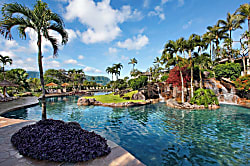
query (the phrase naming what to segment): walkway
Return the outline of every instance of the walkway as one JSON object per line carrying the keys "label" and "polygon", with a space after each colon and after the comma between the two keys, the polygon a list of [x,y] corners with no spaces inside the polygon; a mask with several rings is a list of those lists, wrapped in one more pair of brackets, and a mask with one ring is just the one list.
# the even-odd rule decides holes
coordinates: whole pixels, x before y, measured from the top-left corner
{"label": "walkway", "polygon": [[30,96],[32,97],[21,97],[15,100],[10,101],[6,102],[0,102],[0,115],[6,112],[15,110],[28,107],[39,104],[38,97]]}

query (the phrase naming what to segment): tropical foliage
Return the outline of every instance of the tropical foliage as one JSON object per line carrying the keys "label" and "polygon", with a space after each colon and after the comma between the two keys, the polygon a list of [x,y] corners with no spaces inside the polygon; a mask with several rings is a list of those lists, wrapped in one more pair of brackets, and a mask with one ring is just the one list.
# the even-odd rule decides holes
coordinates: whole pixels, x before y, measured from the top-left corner
{"label": "tropical foliage", "polygon": [[190,102],[191,104],[204,105],[207,109],[208,105],[210,105],[214,104],[219,105],[219,103],[217,97],[214,92],[210,89],[199,89],[194,92],[194,97],[191,98],[191,102]]}
{"label": "tropical foliage", "polygon": [[128,81],[129,87],[130,87],[134,90],[137,90],[147,85],[148,78],[145,76],[141,76],[135,79],[131,79]]}
{"label": "tropical foliage", "polygon": [[222,77],[226,78],[230,78],[231,80],[235,80],[240,76],[241,70],[241,65],[237,63],[228,63],[224,64],[220,64],[216,66],[215,65],[214,72],[215,70],[215,75],[216,79],[221,79]]}
{"label": "tropical foliage", "polygon": [[236,79],[236,81],[234,81],[235,85],[238,90],[243,91],[246,93],[249,93],[250,91],[250,75],[246,75],[248,76],[242,76]]}

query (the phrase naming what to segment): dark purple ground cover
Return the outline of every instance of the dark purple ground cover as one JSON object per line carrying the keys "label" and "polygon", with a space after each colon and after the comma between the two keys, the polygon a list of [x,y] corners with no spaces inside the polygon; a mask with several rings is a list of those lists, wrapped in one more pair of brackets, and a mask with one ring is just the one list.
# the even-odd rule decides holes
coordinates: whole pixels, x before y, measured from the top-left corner
{"label": "dark purple ground cover", "polygon": [[32,125],[25,126],[13,135],[12,134],[11,140],[12,144],[16,147],[20,154],[36,159],[43,160],[58,161],[63,162],[61,161],[74,162],[85,161],[109,154],[111,151],[107,144],[107,140],[99,135],[82,129],[78,123],[74,122],[65,123],[65,122],[58,120],[46,119],[48,120],[42,120]]}

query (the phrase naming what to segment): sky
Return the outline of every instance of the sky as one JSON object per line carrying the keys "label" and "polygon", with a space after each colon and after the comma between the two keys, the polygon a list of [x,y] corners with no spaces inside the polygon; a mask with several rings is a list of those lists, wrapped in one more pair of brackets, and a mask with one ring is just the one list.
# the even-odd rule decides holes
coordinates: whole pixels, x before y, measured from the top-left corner
{"label": "sky", "polygon": [[[201,35],[205,33],[207,26],[214,26],[219,19],[225,19],[228,12],[233,13],[242,4],[250,2],[247,0],[44,0],[52,11],[58,14],[63,18],[66,29],[69,35],[69,40],[67,44],[60,47],[59,56],[54,59],[52,48],[49,42],[44,39],[42,49],[44,58],[43,59],[44,70],[51,69],[83,69],[86,75],[103,76],[112,77],[105,72],[106,68],[111,66],[116,63],[122,63],[121,78],[128,76],[132,68],[128,63],[132,58],[136,58],[138,62],[135,67],[141,71],[145,71],[152,65],[155,58],[161,56],[164,46],[168,40],[175,40],[181,37],[187,38],[194,33]],[[19,68],[23,68],[29,71],[38,71],[37,54],[37,35],[32,29],[26,29],[27,36],[26,40],[20,39],[15,27],[12,32],[13,40],[7,40],[0,35],[0,53],[4,56],[9,56],[14,60],[11,66],[7,65],[6,69]],[[34,0],[0,0],[0,7],[5,3],[17,2],[32,8],[36,1]],[[242,24],[243,30],[237,30],[232,33],[233,40],[239,40],[241,34],[247,30],[247,23]],[[54,32],[50,33],[60,40],[60,36]],[[236,43],[233,47],[237,47]]]}

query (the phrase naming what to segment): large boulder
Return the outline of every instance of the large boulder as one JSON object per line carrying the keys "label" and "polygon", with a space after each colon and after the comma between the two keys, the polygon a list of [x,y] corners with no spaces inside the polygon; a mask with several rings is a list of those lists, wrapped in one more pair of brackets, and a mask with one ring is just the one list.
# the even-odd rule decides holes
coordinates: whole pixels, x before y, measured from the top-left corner
{"label": "large boulder", "polygon": [[132,100],[145,100],[146,99],[145,95],[141,92],[139,92],[132,95]]}
{"label": "large boulder", "polygon": [[158,85],[153,83],[148,83],[147,87],[145,88],[147,89],[145,89],[141,92],[145,95],[146,99],[155,99],[159,98],[159,94]]}
{"label": "large boulder", "polygon": [[86,106],[90,105],[90,103],[89,99],[83,98],[79,98],[77,104],[79,106],[84,105],[82,106]]}

